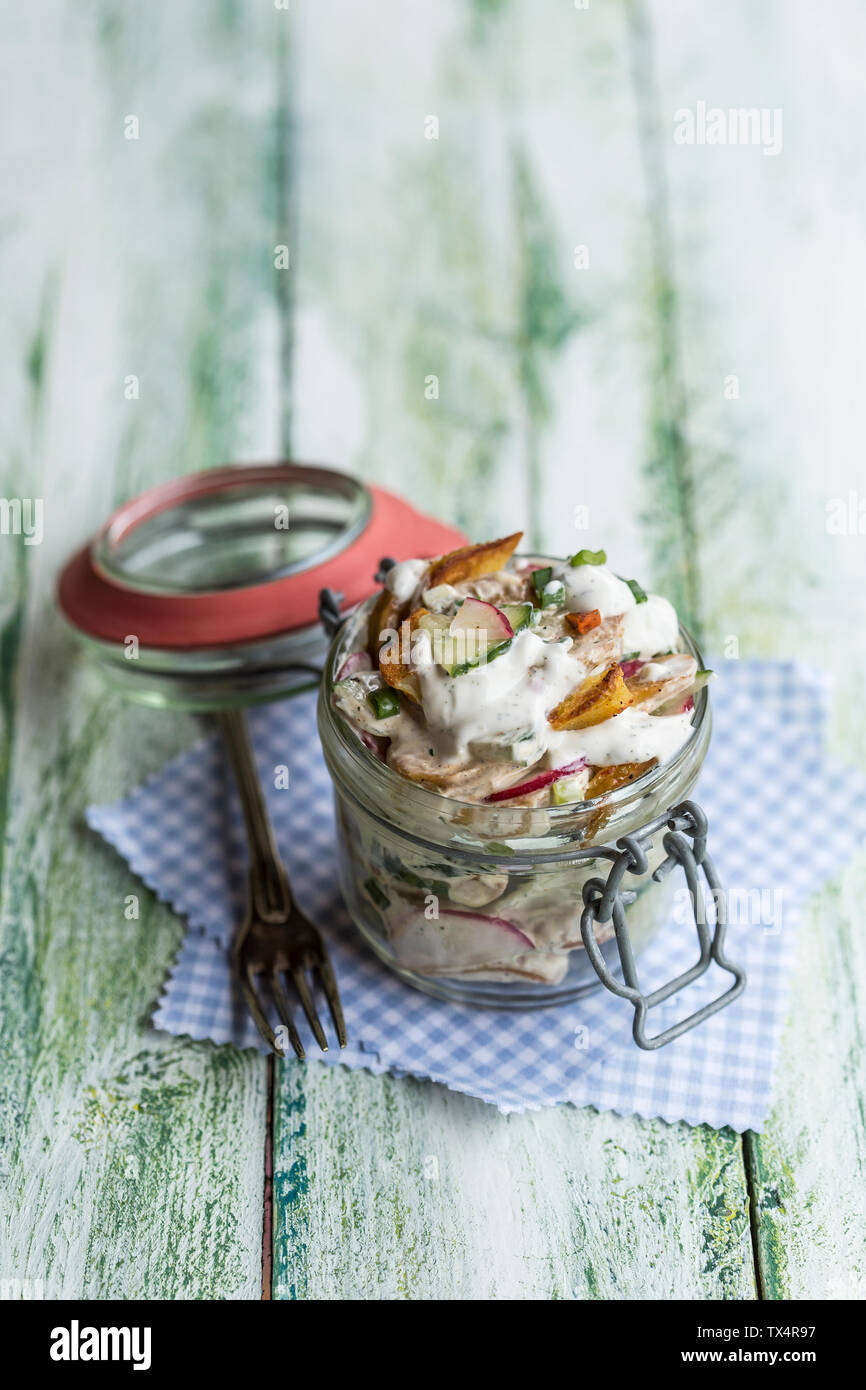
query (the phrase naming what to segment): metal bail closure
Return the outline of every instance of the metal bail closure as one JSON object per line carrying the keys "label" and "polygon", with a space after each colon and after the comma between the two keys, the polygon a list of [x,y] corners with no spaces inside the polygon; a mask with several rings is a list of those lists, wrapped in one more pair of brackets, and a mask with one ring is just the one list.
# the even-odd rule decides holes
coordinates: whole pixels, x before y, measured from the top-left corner
{"label": "metal bail closure", "polygon": [[[622,837],[614,847],[604,847],[599,853],[613,862],[606,881],[593,877],[584,884],[580,934],[588,956],[600,980],[610,992],[631,1002],[634,1008],[633,1038],[636,1044],[646,1051],[666,1045],[734,1001],[746,988],[745,970],[725,957],[724,944],[727,922],[724,896],[713,862],[706,850],[707,818],[695,802],[684,801],[635,834]],[[620,893],[620,883],[627,872],[643,876],[648,870],[646,851],[652,846],[652,835],[667,825],[662,844],[668,855],[651,875],[659,882],[678,864],[683,867],[693,908],[700,950],[699,958],[691,968],[646,996],[641,992],[626,920],[625,902],[634,901],[634,893]],[[653,1037],[645,1035],[647,1012],[706,973],[712,961],[735,978],[732,987],[689,1016]],[[624,984],[609,971],[595,938],[594,925],[612,920]],[[702,870],[715,904],[715,926],[711,937],[706,914],[706,901],[698,870]]]}

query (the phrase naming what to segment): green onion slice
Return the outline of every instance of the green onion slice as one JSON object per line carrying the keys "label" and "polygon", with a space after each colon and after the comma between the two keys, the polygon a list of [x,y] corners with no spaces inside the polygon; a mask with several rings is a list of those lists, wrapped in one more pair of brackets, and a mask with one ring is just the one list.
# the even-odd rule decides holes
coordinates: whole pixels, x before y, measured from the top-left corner
{"label": "green onion slice", "polygon": [[631,591],[638,605],[647,601],[647,595],[639,583],[633,579],[626,579],[625,582]]}
{"label": "green onion slice", "polygon": [[572,567],[577,567],[583,565],[600,565],[605,564],[607,559],[606,552],[602,549],[596,551],[592,551],[588,549],[582,549],[574,555],[570,557],[569,562]]}
{"label": "green onion slice", "polygon": [[541,595],[545,587],[550,580],[552,575],[552,567],[548,566],[533,571],[531,577],[532,585],[537,595]]}
{"label": "green onion slice", "polygon": [[399,714],[401,709],[398,697],[391,689],[380,689],[369,692],[368,701],[376,718],[381,720]]}

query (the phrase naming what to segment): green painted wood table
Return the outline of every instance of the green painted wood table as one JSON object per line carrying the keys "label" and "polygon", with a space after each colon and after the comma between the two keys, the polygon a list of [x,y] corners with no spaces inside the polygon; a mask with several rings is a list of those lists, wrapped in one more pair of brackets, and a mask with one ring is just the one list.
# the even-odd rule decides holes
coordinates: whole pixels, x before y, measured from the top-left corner
{"label": "green painted wood table", "polygon": [[[508,1117],[433,1085],[290,1064],[155,1033],[147,1019],[182,936],[182,923],[143,890],[137,920],[124,911],[136,881],[82,825],[84,806],[125,792],[196,735],[190,718],[131,709],[99,688],[52,612],[56,568],[115,503],[153,482],[230,459],[290,456],[350,467],[483,537],[526,521],[532,544],[560,553],[574,548],[575,529],[672,597],[727,659],[799,653],[835,673],[834,750],[866,767],[863,707],[863,351],[862,6],[841,0],[819,21],[807,0],[711,5],[708,0],[396,0],[189,0],[46,2],[2,11],[0,494],[45,502],[42,543],[0,534],[0,786],[2,901],[1,1278],[40,1280],[47,1296],[255,1299],[273,1298],[793,1298],[866,1292],[863,855],[811,907],[802,933],[771,1118],[760,1136],[564,1109]],[[709,143],[689,117],[712,107],[765,110],[746,143]]]}

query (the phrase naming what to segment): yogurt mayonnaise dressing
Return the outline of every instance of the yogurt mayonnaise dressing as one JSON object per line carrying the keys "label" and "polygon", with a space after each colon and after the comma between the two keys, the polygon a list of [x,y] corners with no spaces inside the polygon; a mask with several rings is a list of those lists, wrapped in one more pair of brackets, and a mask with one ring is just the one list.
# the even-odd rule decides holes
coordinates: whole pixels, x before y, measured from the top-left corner
{"label": "yogurt mayonnaise dressing", "polygon": [[672,604],[661,595],[648,595],[646,601],[638,604],[630,587],[605,565],[583,565],[573,568],[569,565],[553,566],[554,577],[562,580],[566,590],[566,606],[570,611],[585,612],[598,609],[602,619],[624,614],[623,653],[645,657],[675,649],[678,638],[678,619]]}
{"label": "yogurt mayonnaise dressing", "polygon": [[401,603],[408,602],[415,596],[420,587],[421,580],[429,568],[429,562],[416,559],[411,559],[394,564],[385,576],[384,585],[394,596],[397,601]]}
{"label": "yogurt mayonnaise dressing", "polygon": [[495,659],[464,674],[452,678],[434,660],[429,636],[423,633],[413,649],[413,664],[420,680],[422,705],[433,748],[444,762],[468,758],[470,742],[511,732],[517,733],[532,729],[543,750],[547,745],[550,732],[546,714],[585,677],[586,669],[569,654],[570,638],[560,643],[546,642],[526,628],[515,636],[509,648]]}
{"label": "yogurt mayonnaise dressing", "polygon": [[[595,767],[670,758],[687,739],[691,714],[658,717],[633,707],[598,725],[582,730],[554,732],[546,717],[589,673],[572,652],[572,638],[549,643],[527,628],[516,635],[507,651],[487,663],[453,678],[435,661],[429,635],[418,633],[412,651],[413,666],[419,678],[425,729],[401,720],[393,729],[395,751],[424,744],[428,754],[447,764],[469,760],[471,742],[532,730],[547,767],[555,768],[584,758]],[[673,606],[662,596],[652,595],[638,604],[630,588],[606,566],[556,564],[551,577],[565,584],[567,609],[578,613],[598,609],[602,619],[624,614],[622,655],[648,657],[675,649],[678,639],[678,620]],[[391,568],[385,583],[399,601],[417,600],[426,568],[423,561],[405,561]],[[656,677],[664,673],[663,660],[652,673]]]}

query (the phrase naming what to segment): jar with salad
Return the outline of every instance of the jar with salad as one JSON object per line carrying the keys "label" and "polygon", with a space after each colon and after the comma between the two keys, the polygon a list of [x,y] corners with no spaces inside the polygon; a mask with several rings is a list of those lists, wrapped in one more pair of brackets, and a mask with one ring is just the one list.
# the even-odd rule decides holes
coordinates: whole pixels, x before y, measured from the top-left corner
{"label": "jar with salad", "polygon": [[[351,915],[368,944],[400,976],[423,991],[465,1003],[522,1008],[565,1002],[599,982],[581,941],[582,885],[610,866],[592,851],[631,834],[689,795],[710,739],[709,671],[669,600],[614,572],[603,551],[580,550],[566,559],[518,555],[519,534],[457,549],[433,560],[406,560],[388,569],[380,592],[350,614],[333,639],[319,701],[319,727],[336,798],[340,880]],[[666,852],[656,845],[647,857],[646,872],[634,878],[627,914],[632,944],[638,952],[663,921],[672,880],[652,878]],[[610,923],[598,926],[595,937],[608,961],[616,958]]]}

